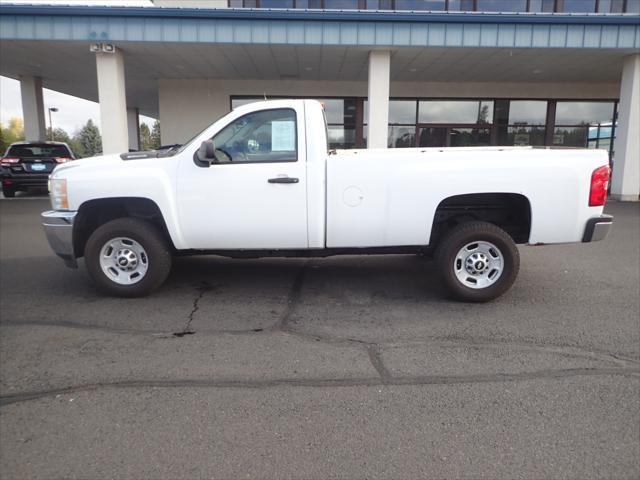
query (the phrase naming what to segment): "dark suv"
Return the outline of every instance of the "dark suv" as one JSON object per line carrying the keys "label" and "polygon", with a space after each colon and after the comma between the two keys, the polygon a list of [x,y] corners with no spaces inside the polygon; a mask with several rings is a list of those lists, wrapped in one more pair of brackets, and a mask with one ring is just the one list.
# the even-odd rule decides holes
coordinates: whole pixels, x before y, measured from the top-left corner
{"label": "dark suv", "polygon": [[66,143],[56,142],[18,142],[10,145],[4,156],[0,160],[0,176],[3,194],[7,199],[15,196],[16,191],[23,190],[34,187],[47,187],[48,177],[57,164],[66,162],[76,159]]}

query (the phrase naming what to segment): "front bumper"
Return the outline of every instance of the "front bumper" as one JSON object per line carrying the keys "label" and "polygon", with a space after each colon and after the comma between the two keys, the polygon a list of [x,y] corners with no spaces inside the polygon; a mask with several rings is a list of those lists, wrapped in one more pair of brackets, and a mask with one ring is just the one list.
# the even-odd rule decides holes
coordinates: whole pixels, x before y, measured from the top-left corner
{"label": "front bumper", "polygon": [[587,221],[582,241],[585,242],[593,242],[603,240],[608,234],[613,222],[613,216],[609,215],[601,215],[601,216],[592,218]]}
{"label": "front bumper", "polygon": [[53,250],[64,262],[69,268],[77,268],[77,263],[74,251],[73,242],[73,225],[77,212],[71,211],[48,211],[41,214],[42,223],[48,242]]}

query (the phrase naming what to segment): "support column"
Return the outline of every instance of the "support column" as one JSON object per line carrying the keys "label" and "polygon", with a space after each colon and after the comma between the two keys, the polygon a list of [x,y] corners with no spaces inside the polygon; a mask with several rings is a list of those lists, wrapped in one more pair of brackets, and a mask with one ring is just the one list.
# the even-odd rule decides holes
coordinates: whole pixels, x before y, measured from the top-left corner
{"label": "support column", "polygon": [[101,114],[101,127],[103,154],[123,153],[128,151],[129,146],[126,99],[124,61],[122,51],[113,47],[112,51],[96,53],[97,74],[100,110]]}
{"label": "support column", "polygon": [[140,149],[140,140],[139,117],[139,109],[128,107],[127,110],[128,138],[129,144],[129,150],[133,150],[136,151]]}
{"label": "support column", "polygon": [[390,73],[390,51],[374,51],[369,51],[368,88],[368,115],[367,122],[368,126],[367,139],[367,148],[387,148],[388,130],[389,93]]}
{"label": "support column", "polygon": [[640,193],[640,54],[635,54],[624,58],[618,113],[618,126],[616,130],[616,137],[614,146],[615,152],[611,193],[614,198],[624,201],[638,201]]}
{"label": "support column", "polygon": [[42,84],[42,79],[39,77],[25,76],[20,78],[20,82],[22,103],[25,137],[26,141],[46,141],[46,136],[45,115],[44,110]]}

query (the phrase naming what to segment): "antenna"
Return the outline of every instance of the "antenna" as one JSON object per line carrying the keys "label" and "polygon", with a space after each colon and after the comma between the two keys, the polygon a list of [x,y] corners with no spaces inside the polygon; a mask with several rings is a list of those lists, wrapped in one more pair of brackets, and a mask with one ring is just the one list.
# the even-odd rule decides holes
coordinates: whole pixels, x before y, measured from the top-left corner
{"label": "antenna", "polygon": [[263,92],[264,100],[267,101],[267,99],[266,92]]}

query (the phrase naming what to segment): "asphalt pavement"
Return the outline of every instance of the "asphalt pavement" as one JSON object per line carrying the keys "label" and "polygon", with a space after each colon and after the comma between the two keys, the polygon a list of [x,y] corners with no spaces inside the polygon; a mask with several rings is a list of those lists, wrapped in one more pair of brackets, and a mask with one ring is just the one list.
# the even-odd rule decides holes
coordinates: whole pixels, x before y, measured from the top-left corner
{"label": "asphalt pavement", "polygon": [[23,196],[0,202],[0,478],[166,479],[217,478],[527,478],[630,478],[640,478],[640,204],[611,202],[605,210],[616,217],[611,236],[600,243],[521,248],[521,274],[510,292],[492,303],[476,305],[451,302],[438,283],[432,262],[419,256],[354,256],[319,259],[230,260],[218,257],[177,258],[169,281],[156,293],[144,299],[105,298],[92,286],[82,262],[79,270],[69,270],[51,252],[39,226],[39,212],[48,208],[47,198]]}

